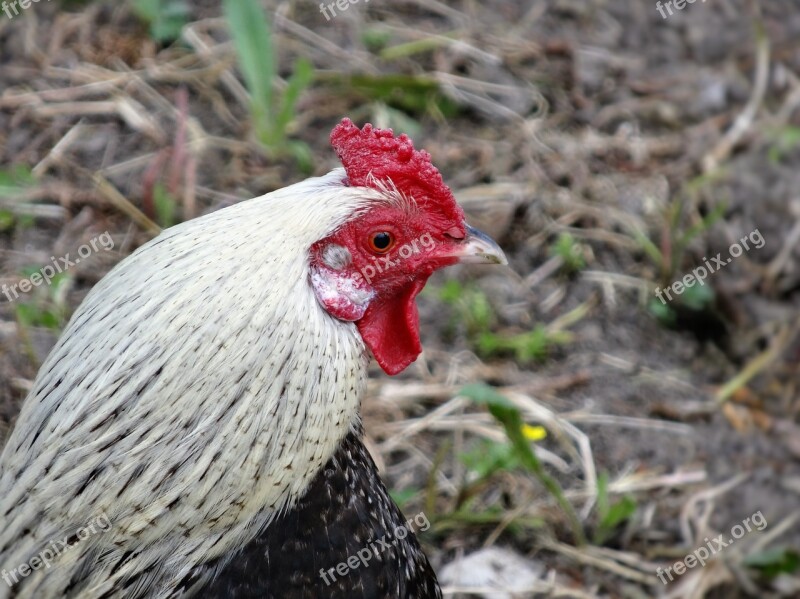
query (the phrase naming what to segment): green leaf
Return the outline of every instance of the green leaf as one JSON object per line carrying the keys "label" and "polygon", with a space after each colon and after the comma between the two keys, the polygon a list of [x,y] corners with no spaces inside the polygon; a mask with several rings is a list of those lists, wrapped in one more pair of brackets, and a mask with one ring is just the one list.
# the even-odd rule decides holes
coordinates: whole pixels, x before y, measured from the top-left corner
{"label": "green leaf", "polygon": [[0,170],[0,197],[8,197],[17,195],[35,183],[35,179],[30,168],[25,165],[12,166],[5,170]]}
{"label": "green leaf", "polygon": [[26,327],[34,326],[38,319],[39,312],[33,304],[25,303],[18,303],[15,308],[17,318],[22,325]]}
{"label": "green leaf", "polygon": [[608,481],[609,477],[607,472],[603,471],[598,475],[597,482],[597,504],[596,509],[601,518],[608,512],[609,504]]}
{"label": "green leaf", "polygon": [[69,284],[71,279],[71,275],[67,272],[63,272],[57,274],[52,277],[50,285],[51,291],[51,297],[55,298],[59,295],[63,286]]}
{"label": "green leaf", "polygon": [[635,239],[640,245],[644,251],[657,267],[661,268],[664,262],[662,253],[658,247],[641,231],[633,228],[632,233]]}
{"label": "green leaf", "polygon": [[43,309],[32,302],[20,302],[15,307],[15,312],[20,323],[25,327],[44,327],[52,329],[59,329],[61,325],[61,320],[57,313],[47,309]]}
{"label": "green leaf", "polygon": [[343,74],[339,72],[320,73],[318,78],[321,82],[330,84],[335,89],[349,98],[355,96],[363,101],[375,101],[383,103],[412,115],[435,113],[446,116],[453,116],[459,112],[459,106],[441,91],[439,82],[433,78],[419,75],[393,74],[376,75],[364,74]]}
{"label": "green leaf", "polygon": [[652,298],[648,303],[647,310],[660,321],[663,326],[670,327],[676,326],[677,316],[673,308],[669,305],[656,298]]}
{"label": "green leaf", "polygon": [[453,39],[458,39],[459,35],[458,33],[451,32],[444,35],[437,35],[432,37],[424,38],[403,43],[390,47],[384,48],[380,53],[381,59],[388,61],[410,57],[420,53],[430,52],[451,43]]}
{"label": "green leaf", "polygon": [[519,457],[513,447],[507,443],[499,443],[483,438],[472,451],[464,452],[459,456],[463,464],[480,479],[486,478],[499,471],[509,471],[519,468],[521,464]]}
{"label": "green leaf", "polygon": [[534,330],[517,336],[511,339],[511,346],[515,351],[517,360],[521,362],[529,362],[535,360],[544,360],[548,354],[551,344],[549,336],[544,326],[538,324]]}
{"label": "green leaf", "polygon": [[744,560],[745,565],[758,570],[766,577],[772,578],[780,574],[793,574],[800,571],[800,554],[796,549],[790,548],[773,548],[747,556]]}
{"label": "green leaf", "polygon": [[273,83],[277,69],[277,59],[273,44],[270,20],[257,0],[224,0],[223,6],[238,59],[239,65],[247,87],[251,95],[251,111],[257,136],[264,144],[272,140],[273,133],[271,123],[272,112],[274,107],[273,92]]}
{"label": "green leaf", "polygon": [[8,231],[13,228],[16,220],[14,214],[10,211],[4,210],[0,210],[0,232]]}
{"label": "green leaf", "polygon": [[593,537],[593,544],[602,545],[611,537],[618,526],[629,519],[635,514],[637,507],[635,500],[631,496],[626,496],[613,504],[609,504],[608,479],[608,473],[603,472],[598,476],[597,485],[598,489],[596,510],[598,519],[596,528]]}
{"label": "green leaf", "polygon": [[781,132],[778,139],[779,144],[784,148],[791,149],[800,145],[800,127],[788,125]]}
{"label": "green leaf", "polygon": [[609,507],[603,516],[600,522],[601,529],[612,530],[622,523],[629,519],[635,514],[637,507],[635,500],[629,496],[624,496]]}
{"label": "green leaf", "polygon": [[18,216],[18,224],[19,228],[23,230],[33,228],[36,222],[35,217],[29,214],[23,214]]}
{"label": "green leaf", "polygon": [[188,3],[183,0],[135,0],[133,4],[133,10],[137,17],[149,24],[149,33],[152,38],[160,42],[170,42],[179,38],[183,28],[188,21],[191,13]]}
{"label": "green leaf", "polygon": [[687,307],[696,311],[702,311],[708,308],[713,304],[715,295],[713,290],[709,284],[705,283],[701,284],[698,282],[690,287],[685,287],[684,293],[680,297],[680,302]]}
{"label": "green leaf", "polygon": [[142,20],[148,23],[155,21],[158,17],[160,5],[160,0],[135,0],[132,4],[132,9],[135,15]]}
{"label": "green leaf", "polygon": [[586,267],[586,263],[580,246],[576,240],[571,234],[564,232],[557,239],[550,249],[550,254],[561,258],[563,262],[563,269],[568,273],[578,272]]}
{"label": "green leaf", "polygon": [[153,198],[156,215],[156,219],[159,225],[163,228],[168,228],[176,224],[177,202],[167,190],[163,184],[159,182],[155,186],[153,192]]}
{"label": "green leaf", "polygon": [[314,69],[311,63],[305,58],[301,58],[296,61],[292,75],[289,79],[281,101],[281,109],[276,120],[275,129],[284,134],[288,126],[295,118],[295,108],[301,94],[310,84],[313,80],[314,76]]}
{"label": "green leaf", "polygon": [[497,392],[495,388],[482,383],[475,383],[464,386],[461,390],[459,394],[470,399],[477,404],[489,407],[498,406],[503,409],[516,410],[516,407],[503,395]]}
{"label": "green leaf", "polygon": [[371,27],[364,30],[361,37],[362,41],[370,52],[377,53],[387,45],[391,38],[391,32],[379,28]]}
{"label": "green leaf", "polygon": [[20,269],[19,271],[22,276],[26,278],[30,278],[34,273],[38,273],[40,270],[40,266],[27,266]]}
{"label": "green leaf", "polygon": [[558,482],[547,473],[522,432],[524,422],[518,409],[511,401],[488,385],[478,384],[470,384],[461,389],[460,395],[467,397],[480,404],[486,405],[492,415],[503,427],[523,467],[529,470],[538,479],[560,506],[569,521],[575,541],[580,545],[584,545],[586,541],[582,526],[572,506],[566,498]]}
{"label": "green leaf", "polygon": [[621,524],[633,517],[637,509],[636,501],[631,496],[625,496],[613,504],[607,509],[606,513],[601,516],[593,538],[594,545],[602,545],[612,537],[616,528]]}
{"label": "green leaf", "polygon": [[379,122],[385,127],[391,128],[398,134],[404,133],[413,139],[421,136],[423,132],[422,124],[416,119],[404,112],[381,102],[376,102],[372,104],[373,122]]}
{"label": "green leaf", "polygon": [[777,131],[773,131],[771,135],[774,139],[774,143],[769,149],[768,154],[770,161],[777,163],[781,161],[785,154],[792,150],[800,144],[800,127],[794,126],[787,126]]}
{"label": "green leaf", "polygon": [[479,354],[485,357],[491,357],[503,350],[505,346],[504,341],[500,336],[492,332],[483,332],[477,336],[475,344]]}
{"label": "green leaf", "polygon": [[310,174],[313,172],[313,155],[310,147],[305,142],[297,140],[291,140],[286,142],[286,145],[290,154],[296,161],[298,166],[303,173]]}
{"label": "green leaf", "polygon": [[40,326],[51,329],[56,330],[60,328],[61,324],[61,320],[57,314],[49,310],[45,310],[40,314],[40,318],[39,322]]}
{"label": "green leaf", "polygon": [[487,296],[483,292],[479,291],[471,295],[470,308],[471,315],[474,328],[480,331],[488,329],[491,323],[493,315],[490,303]]}
{"label": "green leaf", "polygon": [[440,291],[439,298],[444,302],[448,304],[455,304],[464,293],[464,288],[458,280],[454,279],[450,279],[445,282]]}
{"label": "green leaf", "polygon": [[542,325],[537,325],[532,331],[504,337],[491,332],[484,332],[478,335],[476,344],[479,353],[484,356],[491,356],[497,353],[507,351],[513,352],[515,357],[519,362],[526,363],[533,361],[543,361],[554,346],[568,344],[571,340],[571,334],[565,331],[551,333]]}
{"label": "green leaf", "polygon": [[394,490],[390,491],[390,496],[398,506],[402,509],[404,505],[414,498],[418,494],[420,493],[420,489],[411,487],[401,490]]}

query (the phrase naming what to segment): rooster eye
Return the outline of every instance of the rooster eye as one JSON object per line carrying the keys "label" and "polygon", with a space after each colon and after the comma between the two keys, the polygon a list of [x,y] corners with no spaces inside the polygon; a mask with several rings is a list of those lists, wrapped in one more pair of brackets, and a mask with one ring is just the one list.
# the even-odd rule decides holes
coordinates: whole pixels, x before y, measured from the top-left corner
{"label": "rooster eye", "polygon": [[383,254],[389,251],[393,246],[395,242],[394,236],[391,233],[384,231],[371,234],[369,241],[370,248],[376,253]]}

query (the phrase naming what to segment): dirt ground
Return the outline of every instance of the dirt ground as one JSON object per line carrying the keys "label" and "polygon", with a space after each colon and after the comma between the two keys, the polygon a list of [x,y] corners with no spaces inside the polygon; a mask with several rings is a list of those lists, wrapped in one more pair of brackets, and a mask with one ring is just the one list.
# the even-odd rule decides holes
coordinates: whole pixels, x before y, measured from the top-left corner
{"label": "dirt ground", "polygon": [[[483,581],[499,597],[800,597],[800,93],[800,4],[795,0],[710,0],[677,6],[646,0],[453,1],[379,0],[352,4],[328,20],[315,2],[264,3],[273,22],[282,90],[299,56],[310,60],[316,75],[298,101],[288,135],[309,145],[313,159],[309,168],[285,153],[267,151],[254,140],[247,93],[219,4],[189,1],[179,39],[159,43],[127,2],[53,2],[33,4],[12,19],[0,12],[0,285],[10,285],[108,232],[115,248],[93,252],[54,283],[17,296],[0,294],[0,445],[49,348],[86,293],[111,267],[166,226],[278,188],[337,166],[327,135],[343,116],[408,132],[433,158],[474,224],[499,240],[511,262],[506,270],[462,266],[436,275],[419,300],[425,354],[405,373],[390,380],[374,365],[364,417],[370,447],[405,513],[426,512],[433,526],[421,537],[449,596],[483,596],[452,566],[479,549],[493,545],[517,554],[539,578],[523,587]],[[484,382],[514,404],[529,427],[544,426],[531,446],[575,510],[588,540],[582,544],[540,477],[512,461],[504,428],[463,387]],[[730,541],[746,520],[755,525],[708,561],[663,584],[657,574],[722,534]],[[705,282],[679,293],[673,283],[715,265]],[[675,291],[667,302],[656,298],[666,287]],[[756,513],[768,524],[755,531]]]}

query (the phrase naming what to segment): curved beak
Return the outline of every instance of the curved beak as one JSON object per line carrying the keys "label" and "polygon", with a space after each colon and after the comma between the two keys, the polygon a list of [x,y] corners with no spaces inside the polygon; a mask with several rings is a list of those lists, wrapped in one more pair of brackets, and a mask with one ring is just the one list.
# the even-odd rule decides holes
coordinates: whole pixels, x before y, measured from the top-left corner
{"label": "curved beak", "polygon": [[453,257],[458,259],[460,263],[485,264],[494,264],[507,265],[508,261],[503,251],[495,241],[483,232],[466,224],[466,237],[457,245],[457,250],[450,254]]}

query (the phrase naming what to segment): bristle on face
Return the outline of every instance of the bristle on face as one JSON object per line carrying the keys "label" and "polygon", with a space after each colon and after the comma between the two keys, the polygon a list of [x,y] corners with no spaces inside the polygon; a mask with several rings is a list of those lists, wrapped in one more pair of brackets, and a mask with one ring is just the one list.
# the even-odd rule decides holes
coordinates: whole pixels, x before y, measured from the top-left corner
{"label": "bristle on face", "polygon": [[390,180],[401,193],[411,198],[423,209],[441,212],[445,217],[459,223],[464,220],[463,211],[456,201],[449,187],[445,184],[439,171],[431,162],[431,155],[423,150],[416,150],[410,138],[405,133],[396,138],[391,129],[377,129],[368,123],[360,130],[350,119],[346,118],[331,132],[331,143],[346,170],[350,186],[376,187],[375,183]]}

